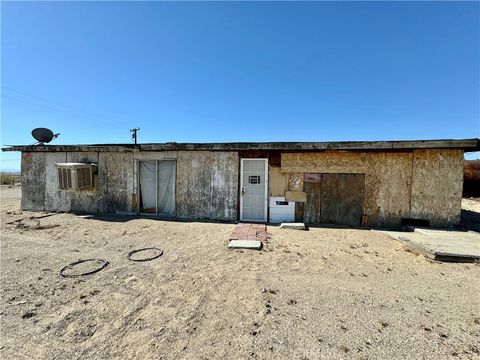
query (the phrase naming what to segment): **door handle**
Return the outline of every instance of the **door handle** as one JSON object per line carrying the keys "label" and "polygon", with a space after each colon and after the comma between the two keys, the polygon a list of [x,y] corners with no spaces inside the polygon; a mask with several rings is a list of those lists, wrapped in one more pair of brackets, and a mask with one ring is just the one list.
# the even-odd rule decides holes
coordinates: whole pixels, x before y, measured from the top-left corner
{"label": "door handle", "polygon": [[244,195],[245,191],[245,187],[242,187],[241,190],[241,194]]}

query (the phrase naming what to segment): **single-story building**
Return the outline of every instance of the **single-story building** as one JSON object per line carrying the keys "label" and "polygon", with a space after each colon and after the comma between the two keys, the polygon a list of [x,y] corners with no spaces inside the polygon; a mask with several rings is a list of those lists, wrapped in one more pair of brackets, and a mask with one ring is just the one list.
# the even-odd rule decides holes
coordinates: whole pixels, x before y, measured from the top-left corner
{"label": "single-story building", "polygon": [[22,151],[22,208],[26,210],[40,210],[91,213],[136,213],[188,219],[269,222],[302,221],[309,224],[333,224],[357,226],[397,226],[404,222],[412,221],[433,226],[450,226],[460,222],[464,159],[464,152],[480,150],[479,139],[454,140],[335,142],[206,143],[105,144],[95,145],[41,145],[7,147],[2,151]]}

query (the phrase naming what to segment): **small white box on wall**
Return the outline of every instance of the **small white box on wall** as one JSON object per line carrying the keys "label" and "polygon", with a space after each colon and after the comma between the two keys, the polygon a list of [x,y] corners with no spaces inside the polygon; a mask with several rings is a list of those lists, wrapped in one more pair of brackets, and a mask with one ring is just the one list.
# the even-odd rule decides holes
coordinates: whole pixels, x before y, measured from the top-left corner
{"label": "small white box on wall", "polygon": [[269,222],[273,223],[294,222],[295,218],[295,201],[286,201],[284,197],[270,197],[269,203],[270,213],[270,217]]}

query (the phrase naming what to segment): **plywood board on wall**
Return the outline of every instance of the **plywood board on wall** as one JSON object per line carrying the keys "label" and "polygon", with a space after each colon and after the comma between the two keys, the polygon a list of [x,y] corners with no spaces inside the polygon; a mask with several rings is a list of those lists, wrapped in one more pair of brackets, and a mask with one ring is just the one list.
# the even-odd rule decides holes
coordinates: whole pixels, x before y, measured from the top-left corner
{"label": "plywood board on wall", "polygon": [[[289,182],[289,186],[298,188],[301,186],[306,189],[309,182],[318,182],[318,174],[325,173],[352,173],[365,174],[365,186],[364,211],[369,217],[369,226],[392,226],[399,225],[402,217],[408,217],[410,213],[410,197],[412,162],[412,152],[377,152],[373,153],[355,152],[327,151],[315,153],[310,152],[304,153],[282,153],[282,172],[290,174],[308,174],[305,178],[305,185],[295,181],[296,176]],[[314,211],[308,207],[308,198],[305,208],[305,212]]]}
{"label": "plywood board on wall", "polygon": [[306,202],[306,193],[303,191],[286,191],[285,193],[285,197],[286,201],[292,201],[300,203],[302,203]]}
{"label": "plywood board on wall", "polygon": [[397,152],[399,153],[371,153],[366,156],[365,200],[365,212],[368,216],[368,224],[371,226],[381,226],[392,227],[400,225],[402,217],[409,217],[410,212],[411,177],[413,156],[412,152],[406,153]]}
{"label": "plywood board on wall", "polygon": [[332,151],[326,151],[324,152],[314,152],[292,153],[282,153],[281,158],[281,170],[285,173],[364,173],[366,169],[366,153],[359,153]]}
{"label": "plywood board on wall", "polygon": [[446,224],[457,224],[460,220],[463,177],[463,151],[455,149],[427,149],[423,150],[415,150],[414,153],[412,187],[411,204],[411,218],[429,219],[433,226],[442,226]]}
{"label": "plywood board on wall", "polygon": [[282,173],[280,167],[270,166],[270,176],[269,180],[270,192],[270,196],[277,197],[284,197],[288,186],[288,176]]}

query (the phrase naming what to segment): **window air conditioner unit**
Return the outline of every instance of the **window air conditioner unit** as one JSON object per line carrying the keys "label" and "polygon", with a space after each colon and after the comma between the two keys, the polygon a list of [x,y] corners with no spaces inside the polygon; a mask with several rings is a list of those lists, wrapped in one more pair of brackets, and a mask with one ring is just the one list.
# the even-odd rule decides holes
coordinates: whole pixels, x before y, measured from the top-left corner
{"label": "window air conditioner unit", "polygon": [[62,190],[77,190],[84,189],[93,188],[93,173],[96,168],[96,164],[81,163],[58,163],[54,165],[56,166],[57,172],[58,188]]}

